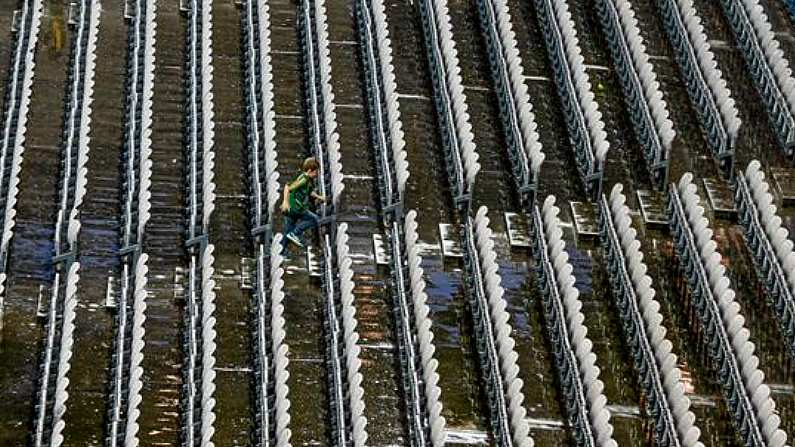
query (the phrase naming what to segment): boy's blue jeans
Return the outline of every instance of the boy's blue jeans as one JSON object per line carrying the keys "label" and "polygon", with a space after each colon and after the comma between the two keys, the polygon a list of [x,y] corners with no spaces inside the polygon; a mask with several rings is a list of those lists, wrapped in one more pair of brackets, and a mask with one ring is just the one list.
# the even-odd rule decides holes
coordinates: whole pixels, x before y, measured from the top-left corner
{"label": "boy's blue jeans", "polygon": [[284,236],[282,240],[282,245],[287,249],[288,245],[287,234],[291,233],[299,238],[303,244],[304,240],[303,232],[317,226],[319,222],[319,217],[313,211],[305,210],[298,213],[289,212],[284,214]]}

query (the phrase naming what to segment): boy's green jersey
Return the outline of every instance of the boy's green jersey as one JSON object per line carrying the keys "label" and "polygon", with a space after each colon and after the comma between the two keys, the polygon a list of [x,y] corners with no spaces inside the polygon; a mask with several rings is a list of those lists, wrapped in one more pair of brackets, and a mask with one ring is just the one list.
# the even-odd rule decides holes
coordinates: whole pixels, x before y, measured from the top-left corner
{"label": "boy's green jersey", "polygon": [[310,196],[314,189],[314,179],[304,172],[303,172],[298,175],[298,177],[289,184],[290,193],[289,194],[290,213],[301,213],[309,208]]}

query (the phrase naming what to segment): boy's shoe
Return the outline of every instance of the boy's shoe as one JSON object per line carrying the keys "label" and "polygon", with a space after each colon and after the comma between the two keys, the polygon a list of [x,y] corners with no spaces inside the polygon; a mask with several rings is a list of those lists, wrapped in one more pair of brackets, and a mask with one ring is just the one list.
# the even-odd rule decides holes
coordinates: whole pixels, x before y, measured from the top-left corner
{"label": "boy's shoe", "polygon": [[287,239],[299,247],[303,248],[304,246],[303,242],[295,235],[289,232],[286,236]]}

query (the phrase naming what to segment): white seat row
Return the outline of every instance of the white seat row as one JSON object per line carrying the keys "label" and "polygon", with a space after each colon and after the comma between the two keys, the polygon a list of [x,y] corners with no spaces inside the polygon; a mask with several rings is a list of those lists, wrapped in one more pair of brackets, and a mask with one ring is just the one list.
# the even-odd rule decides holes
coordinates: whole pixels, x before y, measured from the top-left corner
{"label": "white seat row", "polygon": [[190,257],[191,266],[189,276],[190,283],[185,312],[186,326],[186,354],[184,388],[183,428],[182,445],[187,446],[199,445],[210,447],[214,445],[213,440],[215,415],[214,411],[215,403],[214,393],[216,388],[214,381],[216,376],[215,367],[216,334],[215,325],[215,291],[213,245],[205,243],[197,252]]}
{"label": "white seat row", "polygon": [[678,255],[686,271],[697,309],[709,343],[717,348],[714,359],[718,366],[719,380],[723,385],[729,411],[734,417],[735,426],[746,444],[778,447],[786,445],[787,435],[779,428],[780,419],[775,410],[775,405],[770,395],[770,388],[764,384],[764,373],[758,368],[759,358],[754,354],[755,346],[749,341],[750,332],[745,326],[745,318],[741,313],[720,255],[716,250],[717,246],[700,202],[696,186],[692,182],[693,174],[685,173],[677,184],[672,184],[669,193],[669,212]]}
{"label": "white seat row", "polygon": [[136,445],[139,426],[137,422],[140,411],[138,407],[142,400],[141,392],[143,385],[142,379],[144,370],[142,366],[145,329],[144,327],[146,306],[148,271],[147,262],[148,256],[144,254],[138,258],[136,268],[135,277],[132,325],[132,335],[131,339],[129,380],[127,385],[128,389],[128,405],[126,410],[127,416],[125,435],[125,443],[129,445]]}
{"label": "white seat row", "polygon": [[[71,99],[66,110],[65,139],[62,143],[61,186],[55,232],[55,257],[64,255],[62,269],[56,273],[53,284],[45,357],[35,416],[34,446],[38,447],[46,444],[55,447],[63,444],[64,417],[68,395],[67,388],[69,381],[67,377],[72,353],[75,310],[77,303],[77,285],[79,278],[79,263],[76,258],[77,241],[80,227],[79,210],[86,193],[88,155],[90,139],[88,135],[90,130],[97,40],[100,10],[99,2],[95,0],[83,0],[80,4],[79,17],[72,55],[71,70],[72,74],[67,97]],[[56,320],[61,305],[63,314],[59,329]],[[60,356],[57,360],[51,358],[50,350],[57,350]],[[57,367],[57,373],[53,381],[50,370]],[[50,398],[55,401],[49,406]]]}
{"label": "white seat row", "polygon": [[617,68],[631,120],[639,140],[642,144],[647,167],[659,185],[665,183],[669,150],[676,133],[673,128],[673,123],[669,117],[668,106],[663,97],[654,67],[650,62],[645,43],[640,31],[635,12],[629,0],[599,0],[598,6],[601,22],[607,36],[614,63]]}
{"label": "white seat row", "polygon": [[512,28],[510,9],[506,0],[481,0],[479,10],[484,27],[489,30],[490,38],[486,39],[491,55],[492,73],[499,96],[504,130],[508,144],[515,177],[519,188],[524,191],[535,188],[545,156],[538,132],[532,105],[525,79],[524,71],[515,33]]}
{"label": "white seat row", "polygon": [[[372,91],[368,92],[372,107],[371,115],[372,125],[376,133],[377,147],[381,154],[382,162],[385,166],[380,170],[387,176],[387,186],[391,189],[394,182],[396,196],[401,200],[409,174],[405,148],[406,144],[400,116],[397,88],[392,60],[392,45],[388,27],[384,4],[382,0],[359,0],[357,6],[361,12],[360,17],[362,22],[360,26],[361,41],[367,45],[362,45],[367,77],[371,77],[368,86]],[[389,165],[390,158],[394,171]]]}
{"label": "white seat row", "polygon": [[[386,264],[390,266],[391,276],[389,291],[395,318],[395,337],[399,361],[407,436],[412,446],[425,446],[444,443],[444,419],[440,417],[441,409],[438,397],[428,394],[433,389],[438,390],[438,376],[435,372],[437,364],[429,364],[435,351],[430,330],[430,320],[420,262],[415,244],[417,238],[415,217],[416,213],[411,211],[403,222],[401,203],[396,203],[390,212],[386,213],[383,220],[387,227],[390,256]],[[384,193],[387,180],[383,174],[380,178],[382,204],[394,204]],[[412,269],[411,262],[417,263]],[[427,328],[419,327],[428,324]]]}
{"label": "white seat row", "polygon": [[325,0],[314,1],[317,35],[319,70],[324,100],[325,138],[325,145],[326,155],[329,159],[331,194],[332,199],[337,205],[341,193],[344,188],[341,159],[339,136],[336,127],[336,117],[334,95],[332,90],[331,73],[332,65],[328,41],[328,21],[326,11]]}
{"label": "white seat row", "polygon": [[202,446],[213,447],[212,437],[215,431],[214,426],[215,416],[214,409],[215,405],[214,392],[216,387],[214,381],[216,374],[214,367],[216,362],[215,356],[216,344],[215,315],[215,282],[213,278],[214,270],[214,258],[213,253],[214,247],[211,243],[205,247],[200,259],[202,264],[201,273],[201,332],[202,342],[201,365],[201,383],[202,387],[201,394],[201,418],[200,441]]}
{"label": "white seat row", "polygon": [[657,0],[658,7],[661,11],[667,34],[675,53],[676,59],[687,86],[690,99],[698,112],[701,125],[707,136],[708,143],[715,157],[720,160],[731,160],[738,131],[742,123],[740,119],[738,110],[716,61],[699,14],[694,5],[694,0]]}
{"label": "white seat row", "polygon": [[[70,362],[73,352],[75,321],[77,301],[77,284],[79,280],[79,262],[71,262],[63,279],[57,272],[55,281],[57,289],[53,292],[50,310],[48,317],[48,331],[44,364],[42,370],[42,376],[36,411],[36,427],[34,437],[34,446],[62,446],[64,438],[63,432],[66,424],[63,417],[67,410],[68,388],[69,381],[67,374],[71,366]],[[61,327],[57,329],[58,299],[63,294],[63,305]],[[58,359],[51,356],[54,350],[58,352]]]}
{"label": "white seat row", "polygon": [[[332,365],[328,372],[334,377],[330,386],[332,413],[332,437],[343,443],[349,437],[354,446],[363,446],[367,440],[362,383],[360,351],[355,313],[353,289],[353,273],[348,245],[347,224],[340,224],[323,236],[324,282],[326,316],[330,332],[328,351]],[[306,78],[308,86],[306,93],[310,109],[311,140],[316,146],[312,148],[320,163],[322,179],[319,183],[321,193],[331,197],[332,203],[336,206],[344,189],[339,138],[336,128],[336,115],[331,80],[331,63],[328,38],[328,21],[324,1],[307,1],[302,2],[301,29]],[[324,215],[330,211],[323,207]],[[335,311],[338,303],[341,312]]]}
{"label": "white seat row", "polygon": [[529,426],[526,418],[527,412],[523,405],[524,397],[522,390],[523,382],[519,377],[518,355],[515,349],[515,342],[512,336],[512,326],[508,323],[509,315],[506,309],[507,305],[497,263],[492,230],[489,227],[488,209],[481,206],[470,224],[474,239],[475,247],[468,247],[468,251],[474,249],[479,268],[474,271],[480,274],[480,278],[474,278],[479,288],[473,292],[479,301],[479,315],[483,320],[485,340],[479,342],[485,344],[491,367],[499,370],[492,373],[500,387],[494,390],[496,402],[490,402],[496,409],[499,416],[499,431],[494,435],[500,439],[511,438],[511,443],[500,443],[500,445],[512,445],[518,447],[531,447],[535,444],[529,434]]}
{"label": "white seat row", "polygon": [[[283,277],[284,273],[281,238],[280,234],[275,236],[270,248],[270,269],[268,273],[270,280],[270,289],[265,293],[269,294],[270,302],[270,320],[271,334],[265,334],[264,329],[266,325],[263,317],[267,312],[265,307],[268,303],[268,297],[260,297],[257,304],[261,313],[258,319],[259,331],[259,354],[262,358],[269,357],[273,363],[273,371],[274,409],[267,413],[263,412],[259,416],[272,418],[274,426],[273,433],[276,437],[271,441],[278,447],[286,447],[290,446],[291,431],[289,427],[290,420],[289,409],[291,405],[288,397],[289,389],[287,383],[289,373],[287,369],[288,363],[288,346],[284,341],[286,335],[283,300],[285,296],[283,289],[284,283]],[[265,275],[264,267],[264,259],[268,255],[265,245],[260,245],[258,259],[257,282]],[[264,394],[258,396],[261,405],[269,405],[269,397],[266,393],[269,386],[262,376],[263,382],[259,391]],[[270,430],[261,436],[270,435]],[[262,345],[270,341],[270,346]]]}
{"label": "white seat row", "polygon": [[[344,276],[340,273],[340,268],[335,265],[340,259],[336,252],[337,244],[332,231],[321,234],[323,255],[322,278],[322,287],[324,295],[324,317],[327,330],[326,339],[326,347],[329,401],[330,413],[328,417],[330,435],[333,443],[339,445],[347,445],[353,442],[351,409],[349,398],[356,396],[361,397],[358,393],[354,395],[348,391],[350,384],[346,371],[350,370],[357,371],[361,365],[359,358],[358,335],[355,331],[347,340],[345,329],[350,329],[355,321],[355,316],[350,310],[356,311],[351,304],[350,294],[345,294],[348,306],[343,305],[343,288],[353,291],[352,271],[347,269]],[[361,375],[352,374],[352,379],[360,381]],[[343,314],[343,306],[348,311]]]}
{"label": "white seat row", "polygon": [[[100,10],[100,4],[95,0],[85,0],[81,5],[81,20],[76,38],[79,43],[76,47],[73,61],[74,79],[70,87],[72,102],[68,107],[66,128],[67,127],[64,158],[66,164],[62,164],[61,205],[67,205],[69,195],[73,194],[71,208],[61,208],[62,217],[68,216],[68,224],[65,232],[69,249],[73,248],[77,242],[80,224],[78,217],[79,210],[86,193],[87,177],[87,167],[90,139],[89,135],[92,109],[94,77]],[[73,158],[76,158],[76,164],[70,166]],[[60,254],[56,246],[56,255]]]}
{"label": "white seat row", "polygon": [[337,226],[335,242],[335,249],[339,280],[339,294],[341,305],[341,315],[336,316],[342,321],[345,366],[347,385],[348,408],[350,412],[351,432],[354,447],[363,447],[366,443],[368,436],[366,430],[367,421],[363,414],[365,405],[363,400],[362,375],[359,371],[361,364],[359,354],[361,349],[358,343],[359,337],[357,329],[356,309],[354,305],[354,288],[352,264],[348,243],[347,224],[343,223]]}
{"label": "white seat row", "polygon": [[[38,43],[42,12],[42,0],[27,0],[23,3],[19,18],[21,23],[12,50],[12,57],[3,115],[5,119],[2,123],[0,146],[0,172],[10,171],[7,179],[3,178],[0,187],[4,209],[0,210],[2,221],[2,237],[0,241],[0,265],[2,269],[0,287],[4,284],[5,272],[7,268],[8,253],[15,223],[19,176],[23,159],[25,137],[35,66],[34,59]],[[0,324],[2,320],[4,293],[0,289]]]}
{"label": "white seat row", "polygon": [[[215,415],[214,410],[216,333],[215,328],[215,293],[213,244],[204,239],[195,247],[192,239],[209,236],[210,220],[215,207],[214,158],[214,118],[212,22],[212,0],[192,0],[188,12],[188,118],[187,136],[190,148],[185,179],[188,198],[188,216],[187,223],[191,266],[186,329],[188,336],[185,392],[187,393],[183,445],[193,445],[197,442],[203,446],[213,446],[213,440]],[[198,353],[199,341],[202,349]]]}
{"label": "white seat row", "polygon": [[695,424],[695,415],[690,409],[690,400],[685,394],[675,354],[671,352],[673,345],[665,336],[667,329],[663,326],[659,303],[655,298],[655,292],[644,261],[636,231],[633,226],[621,184],[616,184],[610,194],[610,198],[603,196],[599,203],[599,214],[602,240],[607,252],[608,271],[627,337],[632,340],[633,353],[651,409],[650,414],[656,418],[655,433],[659,445],[690,447],[704,447],[699,440],[700,430]]}
{"label": "white seat row", "polygon": [[736,176],[735,202],[741,222],[745,229],[744,235],[748,247],[755,260],[758,276],[768,290],[767,298],[779,320],[783,334],[787,340],[791,352],[795,353],[795,254],[789,232],[782,224],[782,219],[778,216],[769,187],[759,161],[753,160],[747,167],[744,173]]}
{"label": "white seat row", "polygon": [[251,176],[252,204],[252,227],[257,228],[270,222],[276,204],[279,199],[278,167],[276,148],[276,134],[272,66],[271,61],[270,14],[268,2],[257,0],[247,0],[244,4],[244,12],[245,25],[242,30],[244,46],[247,118],[249,122],[247,136],[249,159],[249,172]]}
{"label": "white seat row", "polygon": [[428,299],[425,289],[426,284],[423,278],[424,272],[421,266],[422,261],[417,243],[418,237],[416,217],[416,212],[412,210],[406,214],[404,226],[405,241],[411,290],[411,296],[414,312],[414,324],[419,351],[421,372],[424,385],[428,422],[431,437],[430,445],[434,447],[443,447],[446,439],[445,426],[446,422],[442,414],[442,404],[440,400],[441,390],[439,386],[438,360],[434,358],[435,349],[431,328],[430,309],[427,303]]}
{"label": "white seat row", "polygon": [[604,384],[599,378],[600,370],[596,365],[596,356],[592,350],[593,344],[588,337],[578,291],[574,286],[573,267],[569,260],[558,215],[560,210],[555,204],[555,196],[547,196],[541,208],[534,206],[533,214],[534,256],[541,265],[539,283],[543,296],[546,324],[555,349],[559,376],[566,395],[569,418],[575,428],[575,437],[579,445],[614,447],[618,445],[612,436],[613,432],[609,411],[606,407],[607,400],[603,392]]}
{"label": "white seat row", "polygon": [[156,24],[155,20],[156,10],[155,0],[138,0],[146,3],[145,30],[143,50],[143,80],[141,100],[141,122],[139,164],[138,197],[138,214],[137,241],[142,240],[151,212],[151,190],[152,162],[151,157],[152,151],[151,128],[153,121],[153,105],[156,31]]}
{"label": "white seat row", "polygon": [[772,127],[785,154],[792,156],[795,152],[795,80],[789,62],[786,58],[769,20],[759,0],[720,0],[747,63],[752,78],[761,97],[768,109],[768,116]]}
{"label": "white seat row", "polygon": [[212,0],[196,0],[202,2],[201,11],[201,54],[200,67],[202,75],[200,92],[202,105],[201,112],[201,134],[203,154],[201,158],[202,164],[201,169],[202,179],[202,234],[208,234],[210,219],[215,206],[214,160],[215,156],[214,147],[214,114],[213,90],[212,86],[213,78],[212,17]]}
{"label": "white seat row", "polygon": [[461,74],[461,70],[455,42],[453,37],[451,20],[446,0],[424,0],[419,3],[424,34],[430,65],[437,111],[442,127],[443,141],[448,160],[448,170],[455,198],[462,198],[472,193],[476,176],[480,169],[479,156],[476,150]]}
{"label": "white seat row", "polygon": [[561,99],[568,130],[575,147],[577,166],[587,190],[592,193],[601,189],[601,175],[609,145],[604,123],[592,90],[590,79],[586,71],[577,33],[568,4],[568,0],[535,0],[536,7],[555,75],[555,79]]}
{"label": "white seat row", "polygon": [[[334,95],[331,80],[332,71],[328,38],[328,22],[324,0],[313,1],[304,0],[302,14],[305,59],[308,66],[304,67],[311,87],[308,92],[311,106],[311,138],[316,146],[312,148],[321,166],[322,179],[319,183],[321,193],[331,198],[332,202],[336,207],[344,187],[342,171],[339,136],[337,129]],[[327,165],[330,172],[324,173]]]}

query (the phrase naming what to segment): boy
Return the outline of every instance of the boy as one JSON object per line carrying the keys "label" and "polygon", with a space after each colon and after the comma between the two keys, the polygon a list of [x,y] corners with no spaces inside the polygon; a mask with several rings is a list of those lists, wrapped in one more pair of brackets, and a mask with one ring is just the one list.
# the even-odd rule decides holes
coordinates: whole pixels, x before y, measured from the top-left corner
{"label": "boy", "polygon": [[318,163],[314,157],[310,157],[304,160],[301,173],[291,182],[285,186],[281,208],[284,215],[284,230],[285,236],[282,242],[286,254],[288,249],[286,241],[290,241],[300,247],[304,247],[303,235],[305,231],[318,225],[319,217],[309,209],[311,197],[316,203],[325,202],[327,198],[314,192],[315,180],[318,174]]}

